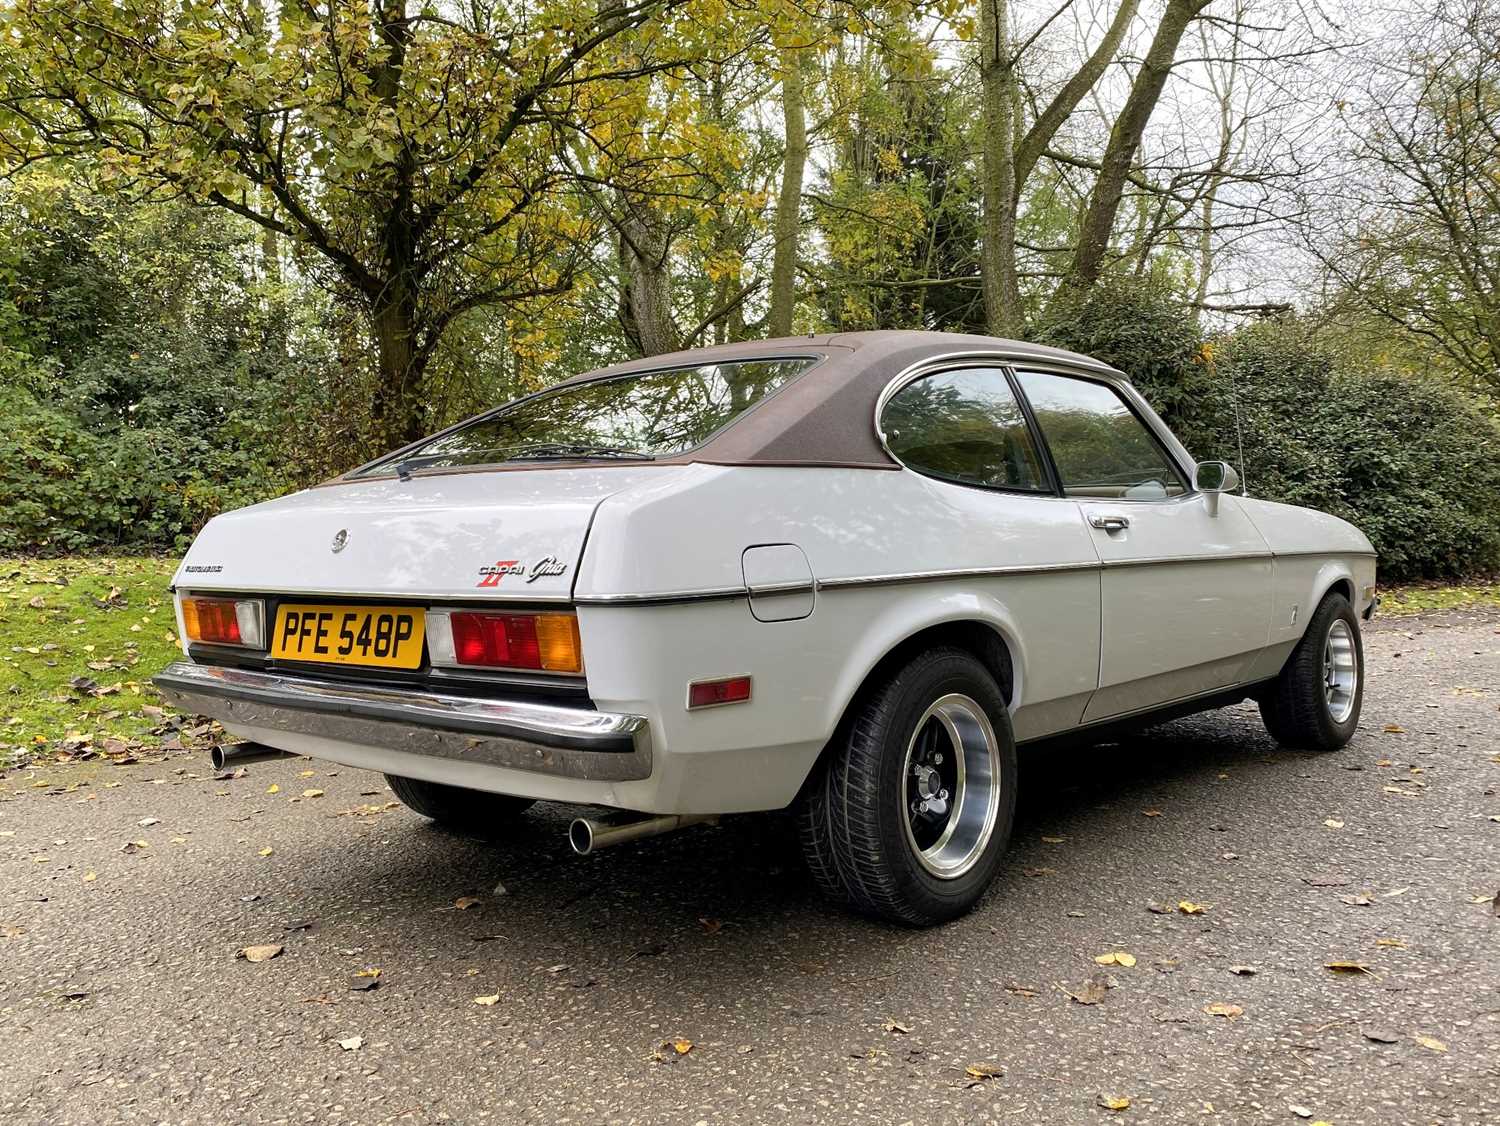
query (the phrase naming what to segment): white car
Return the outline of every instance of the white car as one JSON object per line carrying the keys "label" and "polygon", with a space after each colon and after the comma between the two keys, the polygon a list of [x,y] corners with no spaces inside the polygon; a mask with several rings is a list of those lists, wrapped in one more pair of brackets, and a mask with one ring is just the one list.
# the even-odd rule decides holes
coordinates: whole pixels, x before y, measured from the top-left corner
{"label": "white car", "polygon": [[1375,610],[1375,552],[1358,529],[1325,513],[1235,495],[1236,473],[1223,462],[1196,463],[1119,371],[1080,355],[1008,340],[923,332],[873,332],[743,343],[636,361],[580,376],[468,420],[323,485],[212,519],[174,576],[183,659],[155,680],[168,700],[245,738],[238,757],[290,752],[383,772],[406,805],[443,823],[484,829],[539,801],[587,804],[617,812],[572,823],[579,852],[726,814],[795,808],[811,873],[825,893],[865,913],[923,925],[969,909],[996,873],[1011,830],[1017,795],[1017,747],[1255,699],[1273,736],[1287,745],[1333,750],[1352,738],[1362,703],[1361,621]]}

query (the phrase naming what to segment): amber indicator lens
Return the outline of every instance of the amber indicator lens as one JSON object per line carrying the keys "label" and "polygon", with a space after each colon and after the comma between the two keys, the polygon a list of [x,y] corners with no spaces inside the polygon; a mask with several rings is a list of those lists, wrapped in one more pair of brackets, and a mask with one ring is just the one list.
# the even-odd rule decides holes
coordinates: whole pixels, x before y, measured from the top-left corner
{"label": "amber indicator lens", "polygon": [[185,633],[189,641],[252,648],[263,648],[263,607],[259,599],[228,599],[187,597],[182,600],[182,614]]}
{"label": "amber indicator lens", "polygon": [[751,699],[751,676],[739,676],[719,680],[695,682],[689,685],[688,698],[688,708],[693,709],[747,701]]}

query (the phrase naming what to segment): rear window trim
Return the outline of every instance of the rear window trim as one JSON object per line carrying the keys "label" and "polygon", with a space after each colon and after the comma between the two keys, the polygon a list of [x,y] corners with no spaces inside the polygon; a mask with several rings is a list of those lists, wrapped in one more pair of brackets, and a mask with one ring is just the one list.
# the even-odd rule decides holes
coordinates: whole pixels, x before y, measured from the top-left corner
{"label": "rear window trim", "polygon": [[[637,458],[605,458],[549,459],[545,461],[500,461],[463,466],[422,466],[411,471],[412,476],[468,471],[491,471],[504,467],[538,468],[583,463],[594,465],[646,465],[681,460],[704,448],[768,402],[818,368],[827,358],[827,352],[752,354],[724,357],[710,363],[686,361],[662,366],[570,378],[498,405],[373,459],[342,474],[336,480],[342,482],[359,482],[397,478],[396,467],[402,455],[470,426],[483,423],[527,402],[568,389],[625,379],[634,379],[727,364],[784,362],[795,360],[810,361],[805,368],[716,429],[695,445],[673,453]],[[377,473],[365,472],[387,460],[392,464],[390,470]]]}

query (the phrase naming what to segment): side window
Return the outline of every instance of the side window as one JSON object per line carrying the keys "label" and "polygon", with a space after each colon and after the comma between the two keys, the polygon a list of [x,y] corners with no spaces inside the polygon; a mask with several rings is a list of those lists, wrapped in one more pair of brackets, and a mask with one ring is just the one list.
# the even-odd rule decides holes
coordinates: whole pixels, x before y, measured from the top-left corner
{"label": "side window", "polygon": [[1064,491],[1068,496],[1119,499],[1162,499],[1183,494],[1187,486],[1162,446],[1114,389],[1100,382],[1045,373],[1021,372],[1017,375],[1053,456]]}
{"label": "side window", "polygon": [[943,371],[914,380],[893,395],[885,407],[880,421],[891,453],[913,470],[958,483],[1025,491],[1049,491],[1037,451],[1023,413],[1001,368],[977,367]]}

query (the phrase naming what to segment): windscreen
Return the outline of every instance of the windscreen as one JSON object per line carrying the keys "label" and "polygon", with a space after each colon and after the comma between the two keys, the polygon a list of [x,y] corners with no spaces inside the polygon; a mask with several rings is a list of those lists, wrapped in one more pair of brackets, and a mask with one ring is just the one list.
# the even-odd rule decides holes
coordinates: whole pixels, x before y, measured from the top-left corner
{"label": "windscreen", "polygon": [[701,444],[743,412],[802,373],[816,361],[809,357],[732,361],[630,374],[559,387],[515,402],[398,455],[392,455],[353,474],[363,476],[422,468],[485,465],[513,461],[643,459],[679,454]]}

